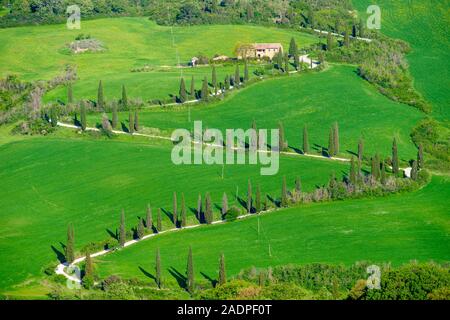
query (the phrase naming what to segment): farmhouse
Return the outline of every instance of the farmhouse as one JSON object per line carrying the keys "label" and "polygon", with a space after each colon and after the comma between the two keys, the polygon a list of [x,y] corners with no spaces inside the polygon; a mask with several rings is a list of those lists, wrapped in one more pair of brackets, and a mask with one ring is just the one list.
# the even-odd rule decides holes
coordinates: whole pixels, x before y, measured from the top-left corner
{"label": "farmhouse", "polygon": [[264,58],[268,58],[272,60],[274,56],[280,52],[283,52],[283,46],[279,43],[256,43],[249,45],[244,45],[239,48],[238,58],[257,58],[259,59]]}

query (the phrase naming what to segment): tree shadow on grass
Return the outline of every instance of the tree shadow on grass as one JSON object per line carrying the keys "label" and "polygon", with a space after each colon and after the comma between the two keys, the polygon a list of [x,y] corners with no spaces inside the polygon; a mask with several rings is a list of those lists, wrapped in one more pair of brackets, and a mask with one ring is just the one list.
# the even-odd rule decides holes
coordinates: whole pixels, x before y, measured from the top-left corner
{"label": "tree shadow on grass", "polygon": [[155,281],[156,283],[156,277],[150,273],[140,266],[138,267],[141,272],[147,277]]}
{"label": "tree shadow on grass", "polygon": [[62,263],[66,262],[65,254],[63,252],[64,250],[63,248],[63,251],[61,251],[55,247],[56,246],[51,245],[51,248],[56,255],[57,258],[60,263]]}
{"label": "tree shadow on grass", "polygon": [[287,146],[295,152],[295,153],[303,155],[304,154],[302,150],[298,148],[291,146]]}
{"label": "tree shadow on grass", "polygon": [[163,208],[161,208],[161,210],[170,220],[173,224],[175,223],[174,220],[174,215],[170,212],[167,210]]}
{"label": "tree shadow on grass", "polygon": [[118,237],[117,230],[114,232],[109,229],[106,229],[107,232],[113,239],[118,240]]}
{"label": "tree shadow on grass", "polygon": [[130,132],[128,128],[124,122],[121,122],[121,127],[123,132],[128,133]]}
{"label": "tree shadow on grass", "polygon": [[187,285],[187,277],[179,272],[178,270],[173,267],[170,267],[168,270],[171,275],[175,278],[178,284],[181,288],[186,289]]}
{"label": "tree shadow on grass", "polygon": [[216,286],[218,281],[215,279],[213,279],[209,276],[203,272],[201,272],[201,274],[204,278],[210,282],[213,288]]}
{"label": "tree shadow on grass", "polygon": [[358,157],[358,154],[355,152],[350,150],[346,150],[346,152],[354,156]]}

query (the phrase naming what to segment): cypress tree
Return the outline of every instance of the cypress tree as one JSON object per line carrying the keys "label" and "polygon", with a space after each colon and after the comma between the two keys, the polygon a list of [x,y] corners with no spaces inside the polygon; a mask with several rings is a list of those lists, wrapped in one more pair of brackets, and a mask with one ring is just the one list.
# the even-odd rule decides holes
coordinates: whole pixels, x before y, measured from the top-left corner
{"label": "cypress tree", "polygon": [[99,109],[104,109],[104,98],[103,85],[101,79],[99,82],[98,90],[97,105]]}
{"label": "cypress tree", "polygon": [[140,240],[141,239],[145,236],[145,229],[143,221],[143,219],[139,219],[139,222],[137,228],[137,236]]}
{"label": "cypress tree", "polygon": [[412,163],[411,175],[411,179],[415,181],[417,180],[418,176],[418,167],[417,162],[415,159]]}
{"label": "cypress tree", "polygon": [[235,78],[235,87],[239,87],[241,81],[240,74],[239,64],[236,65],[234,80]]}
{"label": "cypress tree", "polygon": [[138,110],[135,110],[134,115],[134,128],[137,133],[139,130],[139,121]]}
{"label": "cypress tree", "polygon": [[417,161],[417,165],[418,169],[422,169],[424,165],[423,149],[423,145],[421,144],[419,144],[418,148]]}
{"label": "cypress tree", "polygon": [[190,94],[195,100],[196,98],[195,85],[195,81],[194,76],[192,76],[190,90]]}
{"label": "cypress tree", "polygon": [[125,85],[122,85],[122,94],[121,103],[124,111],[125,110],[126,110],[128,106],[128,100],[127,96],[126,89]]}
{"label": "cypress tree", "polygon": [[197,218],[201,223],[202,221],[202,198],[201,194],[198,195],[197,210]]}
{"label": "cypress tree", "polygon": [[214,65],[213,64],[212,71],[212,85],[214,89],[217,89],[217,78],[216,69]]}
{"label": "cypress tree", "polygon": [[173,194],[173,210],[172,214],[173,218],[173,222],[176,229],[178,225],[178,220],[177,203],[177,196],[175,192]]}
{"label": "cypress tree", "polygon": [[71,224],[68,225],[67,234],[67,241],[65,250],[66,256],[65,254],[66,261],[70,264],[75,260],[74,247],[74,236],[73,225]]}
{"label": "cypress tree", "polygon": [[248,181],[247,199],[247,212],[250,214],[252,211],[252,187],[250,179]]}
{"label": "cypress tree", "polygon": [[333,48],[333,40],[332,36],[330,32],[328,32],[327,37],[327,48],[326,46],[327,51],[331,51]]}
{"label": "cypress tree", "polygon": [[364,144],[362,139],[360,139],[358,145],[358,160],[361,161],[363,160],[363,154]]}
{"label": "cypress tree", "polygon": [[86,255],[85,262],[84,277],[92,277],[93,275],[93,265],[91,256],[89,252],[88,251]]}
{"label": "cypress tree", "polygon": [[119,121],[118,120],[117,104],[115,103],[113,103],[112,110],[112,129],[116,129]]}
{"label": "cypress tree", "polygon": [[334,149],[335,155],[339,154],[340,150],[339,133],[339,129],[337,121],[336,123],[335,121],[334,128],[333,136],[334,140]]}
{"label": "cypress tree", "polygon": [[284,71],[285,73],[289,73],[289,58],[287,54],[285,54],[284,57]]}
{"label": "cypress tree", "polygon": [[121,217],[119,232],[119,244],[122,248],[125,245],[126,241],[126,237],[125,220],[125,216],[124,211],[122,208]]}
{"label": "cypress tree", "polygon": [[135,129],[134,122],[134,117],[132,112],[130,110],[129,115],[129,133],[132,134],[133,134]]}
{"label": "cypress tree", "polygon": [[161,232],[162,230],[162,223],[161,208],[158,208],[157,219],[157,232]]}
{"label": "cypress tree", "polygon": [[228,211],[228,201],[226,193],[224,191],[222,201],[222,208],[221,212],[222,214],[222,218],[225,217],[225,216]]}
{"label": "cypress tree", "polygon": [[352,29],[352,35],[353,37],[357,37],[357,28],[355,24],[353,24]]}
{"label": "cypress tree", "polygon": [[346,31],[344,33],[344,43],[345,47],[349,48],[348,47],[350,46],[350,42],[349,33],[350,32]]}
{"label": "cypress tree", "polygon": [[194,275],[194,271],[193,260],[192,249],[193,248],[189,247],[188,257],[187,266],[187,283],[186,281],[187,291],[191,294],[195,293],[194,292],[195,286],[194,280],[195,282]]}
{"label": "cypress tree", "polygon": [[227,280],[226,277],[227,279],[226,275],[225,262],[224,254],[221,254],[219,265],[219,271],[218,284],[221,285],[225,284]]}
{"label": "cypress tree", "polygon": [[330,158],[334,156],[335,154],[335,149],[334,142],[335,144],[334,135],[334,131],[332,127],[330,130],[329,136],[328,151],[328,155]]}
{"label": "cypress tree", "polygon": [[287,144],[285,140],[284,127],[281,121],[279,123],[279,151],[285,151],[287,148]]}
{"label": "cypress tree", "polygon": [[156,283],[159,289],[160,288],[162,287],[162,283],[161,266],[160,251],[158,247],[156,251],[155,264],[155,273]]}
{"label": "cypress tree", "polygon": [[225,77],[224,84],[226,90],[230,90],[230,79],[228,75]]}
{"label": "cypress tree", "polygon": [[256,192],[255,206],[255,209],[256,213],[260,213],[262,211],[261,194],[260,187],[258,184]]}
{"label": "cypress tree", "polygon": [[382,161],[381,164],[381,182],[384,186],[385,185],[387,180],[386,171],[385,161]]}
{"label": "cypress tree", "polygon": [[283,56],[280,50],[276,56],[277,68],[279,70],[283,69],[282,68]]}
{"label": "cypress tree", "polygon": [[248,64],[247,60],[245,60],[244,71],[244,82],[248,82],[249,80],[249,73]]}
{"label": "cypress tree", "polygon": [[73,104],[73,91],[72,84],[73,83],[69,82],[67,88],[67,103],[70,104],[68,105]]}
{"label": "cypress tree", "polygon": [[181,227],[186,227],[187,225],[187,215],[186,211],[185,198],[184,193],[182,193],[181,214]]}
{"label": "cypress tree", "polygon": [[146,220],[146,226],[148,230],[152,230],[153,225],[152,212],[150,204],[149,203],[147,207]]}
{"label": "cypress tree", "polygon": [[205,199],[205,219],[207,224],[212,224],[213,220],[212,203],[209,192],[208,194],[207,192]]}
{"label": "cypress tree", "polygon": [[52,127],[56,127],[57,126],[58,118],[57,111],[55,106],[52,106],[50,110],[50,115],[51,125]]}
{"label": "cypress tree", "polygon": [[181,78],[179,93],[179,99],[181,103],[183,103],[187,101],[187,96],[185,83],[184,78]]}
{"label": "cypress tree", "polygon": [[305,125],[303,129],[303,153],[305,154],[309,153],[309,139],[308,135],[307,126]]}
{"label": "cypress tree", "polygon": [[81,102],[80,105],[80,117],[81,127],[83,131],[85,131],[87,127],[86,112],[86,107],[84,102]]}
{"label": "cypress tree", "polygon": [[201,95],[201,99],[204,101],[208,101],[209,90],[208,89],[208,84],[207,77],[205,77],[203,81]]}
{"label": "cypress tree", "polygon": [[300,195],[302,191],[302,188],[301,181],[300,177],[296,177],[295,184],[295,190],[298,195]]}
{"label": "cypress tree", "polygon": [[287,177],[283,176],[282,189],[281,202],[281,206],[283,207],[287,207],[288,205],[288,196],[286,182],[286,178]]}
{"label": "cypress tree", "polygon": [[294,38],[292,37],[290,42],[289,51],[289,55],[293,57],[297,54],[297,45]]}
{"label": "cypress tree", "polygon": [[394,175],[396,175],[397,176],[399,172],[399,166],[398,153],[397,142],[395,137],[393,141],[392,152],[392,168]]}
{"label": "cypress tree", "polygon": [[362,37],[360,38],[364,37],[365,34],[364,29],[364,22],[361,18],[359,21],[359,37]]}
{"label": "cypress tree", "polygon": [[371,172],[374,179],[378,180],[380,177],[380,163],[379,158],[377,153],[372,159],[372,161]]}
{"label": "cypress tree", "polygon": [[350,181],[352,185],[356,185],[357,179],[357,175],[355,165],[354,157],[351,158],[350,175]]}

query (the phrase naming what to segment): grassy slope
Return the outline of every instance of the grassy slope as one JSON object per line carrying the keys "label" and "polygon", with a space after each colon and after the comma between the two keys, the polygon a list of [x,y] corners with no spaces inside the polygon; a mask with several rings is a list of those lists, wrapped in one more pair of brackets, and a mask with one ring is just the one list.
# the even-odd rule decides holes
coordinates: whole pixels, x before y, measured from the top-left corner
{"label": "grassy slope", "polygon": [[[59,25],[13,28],[0,30],[0,53],[2,57],[0,64],[0,76],[10,73],[20,74],[25,80],[48,79],[60,73],[65,64],[77,65],[79,80],[74,87],[74,95],[78,98],[95,98],[99,79],[105,81],[105,97],[110,98],[120,96],[120,87],[123,83],[128,86],[130,97],[155,98],[164,98],[178,90],[180,71],[162,72],[153,72],[142,74],[129,72],[134,67],[141,67],[145,64],[156,66],[174,66],[178,63],[177,52],[181,63],[186,63],[194,56],[201,54],[211,57],[215,54],[234,56],[233,51],[237,42],[281,42],[287,49],[291,37],[295,37],[300,46],[305,46],[318,39],[311,35],[285,30],[252,26],[198,26],[173,28],[174,47],[172,41],[172,28],[159,26],[145,18],[119,18],[87,21],[82,23],[82,30],[67,30],[65,25]],[[98,54],[66,55],[59,50],[74,39],[81,32],[100,40],[107,46],[108,51]],[[65,90],[57,90],[49,94],[46,100],[59,98],[65,100]],[[209,70],[199,69],[194,72],[200,80],[205,75],[211,76]],[[219,80],[223,80],[221,75]]]}
{"label": "grassy slope", "polygon": [[[411,72],[415,79],[415,87],[424,94],[425,98],[433,104],[434,110],[433,115],[439,120],[450,120],[450,43],[448,39],[448,26],[450,25],[449,0],[403,0],[397,1],[381,0],[376,2],[382,10],[382,32],[389,36],[406,40],[411,44],[413,51],[408,56]],[[374,2],[369,0],[353,0],[355,7],[361,12],[365,12],[368,5]]]}
{"label": "grassy slope", "polygon": [[[196,272],[200,279],[202,272],[215,280],[217,276],[219,254],[223,252],[226,258],[228,275],[236,275],[241,268],[252,266],[263,267],[291,263],[305,263],[322,262],[351,264],[356,261],[391,262],[396,265],[413,259],[424,260],[446,261],[450,260],[450,249],[449,236],[450,229],[448,204],[447,200],[450,196],[450,182],[448,178],[435,177],[431,184],[418,191],[408,194],[390,196],[386,198],[347,201],[343,202],[309,205],[260,216],[260,235],[257,231],[258,218],[254,217],[238,222],[163,235],[110,255],[95,259],[99,274],[103,277],[112,274],[118,274],[127,277],[137,277],[148,280],[139,267],[154,275],[154,255],[156,248],[160,248],[162,264],[166,279],[175,281],[167,272],[173,268],[183,274],[185,273],[187,249],[191,245],[193,249]],[[272,255],[269,257],[269,244]]]}
{"label": "grassy slope", "polygon": [[[354,72],[354,68],[349,66],[333,66],[328,71],[266,81],[252,86],[219,103],[208,106],[191,107],[191,120],[202,120],[204,127],[225,129],[230,128],[249,128],[254,118],[259,128],[276,128],[279,121],[283,121],[288,141],[294,147],[299,148],[302,140],[302,131],[305,124],[309,127],[310,144],[328,145],[329,128],[335,121],[339,121],[341,144],[341,149],[344,154],[349,150],[356,152],[357,144],[360,137],[364,137],[367,156],[379,152],[385,157],[391,155],[392,137],[397,136],[401,157],[405,160],[415,157],[416,151],[409,137],[412,128],[423,115],[413,108],[391,101],[367,83],[363,82]],[[172,110],[158,109],[140,112],[140,123],[145,126],[167,129],[183,128],[191,128],[193,124],[188,122],[188,108],[184,107],[176,111]],[[99,121],[98,114],[90,117],[91,125]],[[120,119],[127,124],[128,114],[123,112]]]}
{"label": "grassy slope", "polygon": [[[170,161],[170,149],[168,145],[151,145],[147,143],[130,143],[113,141],[76,139],[53,139],[46,137],[10,143],[0,146],[1,161],[0,166],[0,179],[4,187],[0,195],[2,210],[0,217],[0,290],[40,274],[40,270],[46,263],[56,260],[56,254],[51,247],[61,250],[60,242],[65,242],[67,223],[74,222],[77,248],[91,241],[109,239],[107,229],[114,230],[118,225],[121,207],[125,209],[128,229],[137,225],[137,216],[144,216],[147,203],[152,202],[155,220],[157,206],[172,210],[172,192],[185,193],[188,207],[196,207],[197,195],[209,191],[215,204],[220,205],[223,192],[227,192],[231,204],[238,185],[240,197],[246,198],[247,179],[251,178],[255,190],[258,183],[263,191],[278,197],[281,189],[281,174],[293,177],[297,174],[302,177],[304,187],[310,190],[317,184],[325,183],[333,170],[339,175],[348,169],[348,165],[322,160],[286,157],[281,160],[279,175],[271,177],[261,177],[257,166],[225,166],[225,180],[221,180],[221,166],[175,166]],[[194,222],[195,216],[189,211],[189,221]],[[168,217],[164,216],[164,222],[167,227],[170,223]],[[292,187],[294,181],[288,181]]]}

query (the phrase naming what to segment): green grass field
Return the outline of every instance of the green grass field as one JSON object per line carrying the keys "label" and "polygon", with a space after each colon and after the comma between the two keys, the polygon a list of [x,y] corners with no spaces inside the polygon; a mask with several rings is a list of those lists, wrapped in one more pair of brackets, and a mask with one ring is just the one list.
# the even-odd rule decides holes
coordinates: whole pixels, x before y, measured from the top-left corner
{"label": "green grass field", "polygon": [[[0,288],[2,289],[40,275],[42,267],[58,257],[51,246],[61,251],[60,241],[65,244],[66,226],[71,221],[75,227],[77,249],[93,241],[105,240],[110,237],[107,230],[115,231],[118,226],[121,208],[125,209],[128,229],[136,226],[139,216],[144,218],[147,202],[152,203],[155,219],[157,206],[172,212],[172,193],[177,191],[180,202],[181,192],[185,193],[187,207],[196,208],[198,193],[210,192],[214,203],[220,206],[223,192],[227,192],[231,204],[235,202],[234,197],[237,191],[240,197],[246,199],[247,180],[251,178],[255,191],[257,184],[261,185],[262,192],[278,197],[281,191],[282,174],[292,177],[288,182],[292,188],[295,175],[301,176],[305,190],[312,190],[315,185],[326,183],[332,171],[339,175],[348,170],[348,165],[325,160],[307,159],[300,157],[282,157],[279,175],[262,177],[257,166],[225,165],[224,179],[221,178],[222,166],[174,166],[170,160],[170,145],[144,142],[138,143],[73,138],[73,132],[71,138],[69,133],[65,139],[44,137],[1,145],[0,179],[5,187],[0,194],[2,209],[0,220],[0,260],[9,262],[0,264]],[[188,209],[189,222],[195,222],[194,214]],[[168,217],[163,214],[165,228],[171,225]]]}
{"label": "green grass field", "polygon": [[[76,65],[79,79],[74,86],[74,95],[76,99],[95,98],[99,80],[104,80],[106,99],[120,97],[122,83],[127,86],[129,97],[148,99],[167,98],[169,94],[177,93],[179,88],[180,70],[160,71],[144,73],[131,73],[131,68],[142,67],[146,64],[155,67],[159,70],[161,66],[177,66],[179,57],[181,63],[186,64],[193,57],[202,54],[211,58],[216,54],[234,57],[234,49],[237,43],[268,42],[281,42],[287,50],[291,37],[295,38],[301,48],[318,41],[316,37],[308,34],[285,30],[252,26],[213,25],[207,26],[177,27],[172,28],[157,25],[145,18],[118,18],[116,19],[102,19],[82,22],[82,30],[68,30],[65,25],[59,25],[13,28],[0,30],[0,53],[2,57],[0,64],[0,77],[13,72],[26,80],[49,79],[59,74],[66,64]],[[104,43],[107,48],[106,52],[75,55],[64,54],[60,51],[65,45],[73,41],[79,33],[88,34]],[[199,68],[194,71],[189,69],[183,71],[188,78],[194,73],[198,81],[197,88],[201,86],[200,80],[206,75],[212,77],[209,69]],[[45,101],[66,100],[66,89],[57,89],[46,96]],[[226,73],[233,73],[235,68],[218,69],[218,79],[222,81]]]}
{"label": "green grass field", "polygon": [[[450,23],[450,15],[448,9],[450,5],[450,0],[417,1],[405,0],[396,1],[382,0],[375,3],[381,7],[382,18],[381,32],[391,37],[402,39],[410,43],[413,50],[408,56],[411,72],[415,80],[415,86],[433,106],[434,110],[433,115],[440,120],[450,120],[450,43],[448,39],[448,27]],[[353,4],[361,13],[365,13],[367,6],[374,2],[369,0],[353,0]]]}
{"label": "green grass field", "polygon": [[[408,106],[391,101],[357,76],[354,67],[336,65],[323,72],[273,79],[253,85],[220,102],[206,106],[190,107],[191,120],[189,124],[188,107],[181,107],[173,109],[159,108],[140,112],[140,124],[145,127],[172,130],[178,128],[192,128],[194,119],[203,121],[203,127],[224,129],[233,128],[249,128],[255,119],[259,128],[277,128],[279,120],[283,122],[289,144],[296,148],[301,148],[303,125],[308,125],[311,148],[314,144],[327,147],[329,129],[337,120],[340,127],[341,149],[343,154],[350,156],[348,151],[356,152],[359,138],[364,138],[366,155],[371,156],[378,152],[385,157],[391,156],[392,138],[397,138],[402,159],[407,161],[415,156],[417,151],[409,136],[413,126],[424,116],[419,111]],[[89,121],[92,126],[100,122],[99,114],[90,116]],[[120,118],[127,126],[128,113],[121,113]]]}
{"label": "green grass field", "polygon": [[[376,199],[354,200],[340,202],[308,205],[250,218],[237,222],[162,235],[145,241],[115,253],[95,259],[99,276],[104,277],[114,274],[129,278],[135,277],[152,281],[140,268],[154,276],[154,257],[156,248],[160,248],[162,265],[166,281],[176,282],[169,272],[175,270],[185,275],[188,246],[192,246],[197,277],[204,280],[202,273],[216,280],[218,269],[218,258],[221,253],[225,253],[228,275],[236,275],[240,270],[251,266],[264,267],[293,263],[302,264],[319,262],[352,264],[357,261],[388,262],[397,265],[416,259],[420,261],[448,261],[450,257],[449,233],[450,229],[448,202],[450,195],[450,182],[448,178],[435,177],[431,184],[416,192]],[[260,231],[258,235],[258,218],[260,222]]]}

